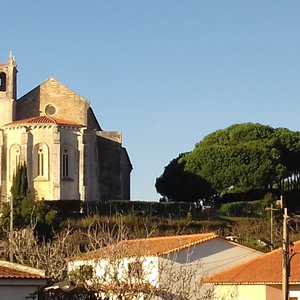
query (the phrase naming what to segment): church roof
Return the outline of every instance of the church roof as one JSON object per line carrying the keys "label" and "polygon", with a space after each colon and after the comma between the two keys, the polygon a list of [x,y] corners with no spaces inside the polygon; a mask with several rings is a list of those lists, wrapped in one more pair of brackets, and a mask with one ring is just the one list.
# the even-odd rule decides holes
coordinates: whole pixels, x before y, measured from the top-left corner
{"label": "church roof", "polygon": [[63,120],[47,116],[39,116],[35,117],[21,120],[17,120],[11,123],[5,125],[11,126],[9,125],[16,125],[35,124],[51,124],[63,126],[71,126],[69,127],[78,126],[83,126],[83,125],[72,122],[65,120]]}

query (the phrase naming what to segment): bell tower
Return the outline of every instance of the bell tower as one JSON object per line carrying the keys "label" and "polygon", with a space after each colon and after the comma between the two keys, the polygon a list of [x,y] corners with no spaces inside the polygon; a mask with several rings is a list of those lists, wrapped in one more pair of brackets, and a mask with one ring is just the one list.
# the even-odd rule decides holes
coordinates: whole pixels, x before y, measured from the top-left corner
{"label": "bell tower", "polygon": [[10,123],[14,120],[15,110],[15,102],[17,95],[17,68],[14,57],[10,54],[7,64],[0,64],[0,126],[5,124]]}

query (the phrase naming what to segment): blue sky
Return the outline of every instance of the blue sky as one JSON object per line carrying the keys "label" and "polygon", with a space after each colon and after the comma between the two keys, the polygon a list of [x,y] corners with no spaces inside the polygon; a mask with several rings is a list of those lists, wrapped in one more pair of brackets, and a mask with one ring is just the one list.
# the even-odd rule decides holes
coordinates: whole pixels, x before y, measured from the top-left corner
{"label": "blue sky", "polygon": [[165,166],[180,153],[193,150],[195,144],[209,133],[236,123],[253,122],[299,130],[300,92],[300,1],[236,0],[110,0],[54,0],[50,1],[14,0],[1,3],[0,61],[6,63],[10,49],[16,58],[18,66],[18,91],[19,97],[52,76],[91,102],[94,111],[103,129],[110,131],[123,131],[123,144],[128,150],[133,166],[131,190],[132,199],[147,200],[158,200],[159,196],[154,189],[155,180],[163,171]]}

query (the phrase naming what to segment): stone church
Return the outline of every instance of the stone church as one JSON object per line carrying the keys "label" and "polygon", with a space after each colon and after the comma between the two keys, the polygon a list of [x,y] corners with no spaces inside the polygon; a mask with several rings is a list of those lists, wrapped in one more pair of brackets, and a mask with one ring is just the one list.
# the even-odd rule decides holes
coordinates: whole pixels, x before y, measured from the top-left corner
{"label": "stone church", "polygon": [[17,69],[14,57],[10,55],[7,64],[0,64],[0,164],[1,202],[9,199],[13,176],[19,164],[23,162],[27,162],[28,176],[30,188],[35,194],[37,200],[57,201],[66,200],[79,200],[85,202],[130,199],[130,175],[132,167],[127,151],[122,145],[122,138],[120,132],[103,131],[88,101],[65,86],[52,77],[30,91],[17,100]]}

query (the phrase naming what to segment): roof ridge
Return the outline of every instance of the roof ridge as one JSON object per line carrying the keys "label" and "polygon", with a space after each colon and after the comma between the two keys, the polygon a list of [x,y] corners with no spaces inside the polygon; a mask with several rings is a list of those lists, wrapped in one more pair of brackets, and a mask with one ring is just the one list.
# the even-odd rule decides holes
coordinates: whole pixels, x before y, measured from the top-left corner
{"label": "roof ridge", "polygon": [[188,248],[192,246],[196,245],[201,242],[202,243],[213,239],[219,237],[217,234],[212,234],[214,235],[208,236],[208,237],[201,240],[189,242],[190,243],[185,244],[180,247],[174,248],[168,251],[162,252],[160,255],[168,254],[173,252],[178,251],[182,249]]}
{"label": "roof ridge", "polygon": [[4,126],[8,126],[20,124],[24,124],[29,123],[27,124],[42,123],[47,124],[64,125],[83,126],[82,124],[78,124],[70,121],[57,118],[48,116],[49,115],[39,115],[41,116],[36,116],[24,119],[16,120],[10,123],[4,125]]}
{"label": "roof ridge", "polygon": [[195,236],[194,237],[202,235],[217,235],[216,233],[212,232],[209,232],[207,233],[188,234],[182,235],[166,236],[148,237],[144,238],[128,239],[127,240],[125,239],[120,242],[125,242],[132,241],[132,242],[136,241],[140,241],[147,240],[147,241],[152,240],[156,240],[171,239],[180,238],[191,237]]}
{"label": "roof ridge", "polygon": [[17,263],[7,262],[9,261],[0,260],[0,267],[5,267],[12,270],[15,270],[30,274],[35,275],[42,276],[40,277],[45,277],[45,271],[40,269],[35,268],[23,265]]}

